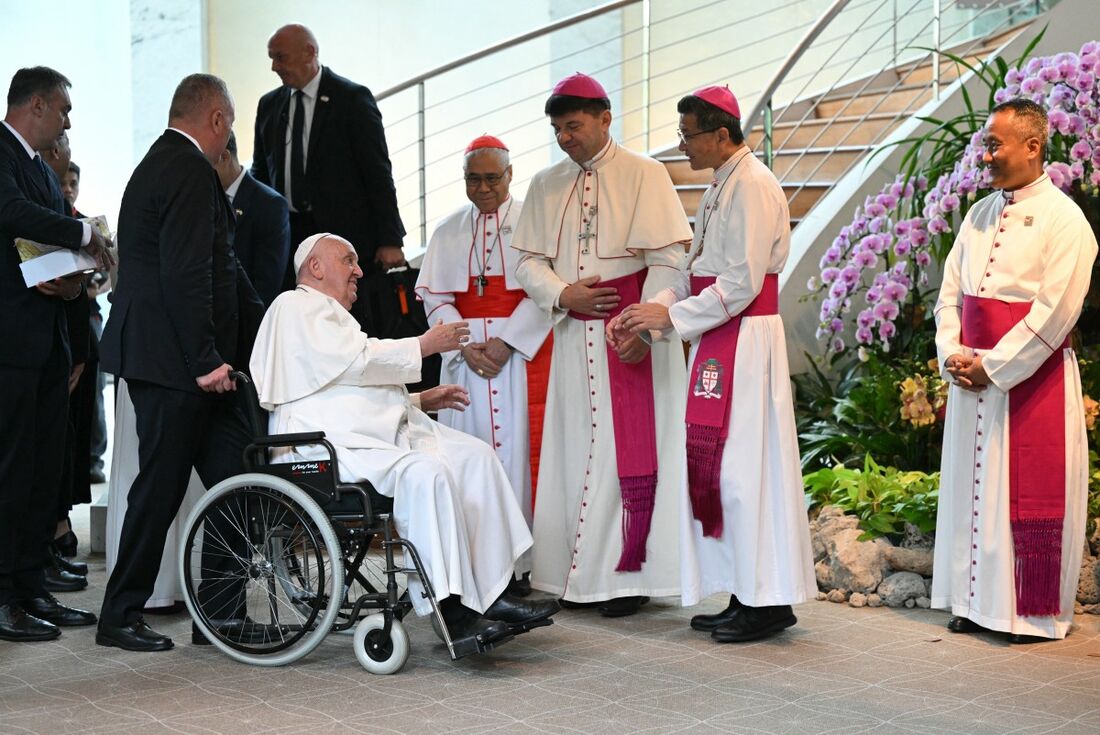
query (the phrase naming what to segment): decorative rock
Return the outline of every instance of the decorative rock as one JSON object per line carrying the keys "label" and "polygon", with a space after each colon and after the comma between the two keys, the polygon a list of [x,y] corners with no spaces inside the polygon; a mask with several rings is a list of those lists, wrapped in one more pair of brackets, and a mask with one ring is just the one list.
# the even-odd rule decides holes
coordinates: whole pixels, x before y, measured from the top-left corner
{"label": "decorative rock", "polygon": [[817,517],[810,522],[810,529],[813,558],[815,562],[821,561],[827,557],[827,541],[840,531],[858,528],[858,518],[844,514],[842,509],[836,506],[824,506],[820,511]]}
{"label": "decorative rock", "polygon": [[867,600],[867,596],[862,593],[856,592],[849,597],[848,602],[849,606],[856,608],[865,607]]}
{"label": "decorative rock", "polygon": [[909,548],[889,546],[883,549],[884,557],[892,570],[896,572],[906,571],[916,573],[925,576],[931,575],[933,570],[933,552],[931,548]]}
{"label": "decorative rock", "polygon": [[934,546],[934,536],[930,534],[926,534],[913,524],[905,523],[905,529],[903,538],[900,544],[901,548],[912,549],[932,549]]}
{"label": "decorative rock", "polygon": [[868,607],[876,608],[881,607],[883,603],[881,596],[875,593],[871,593],[866,596],[866,603]]}
{"label": "decorative rock", "polygon": [[832,589],[827,594],[826,599],[831,602],[838,603],[842,603],[846,601],[848,595],[846,591],[841,589]]}
{"label": "decorative rock", "polygon": [[1100,615],[1100,604],[1087,604],[1082,606],[1082,612],[1086,614],[1091,614]]}
{"label": "decorative rock", "polygon": [[1076,600],[1084,605],[1100,603],[1100,565],[1095,557],[1088,556],[1083,559]]}
{"label": "decorative rock", "polygon": [[840,589],[866,593],[873,592],[885,576],[888,566],[883,555],[884,544],[863,542],[858,540],[862,532],[857,528],[844,528],[827,537],[825,543],[825,556],[814,565],[817,581],[820,587],[827,590]]}
{"label": "decorative rock", "polygon": [[878,587],[877,592],[882,598],[884,604],[890,607],[899,607],[909,601],[926,595],[925,580],[918,574],[911,572],[897,572],[886,577]]}
{"label": "decorative rock", "polygon": [[824,601],[828,598],[825,592],[819,590],[816,594],[816,600],[820,601]]}
{"label": "decorative rock", "polygon": [[905,600],[904,605],[907,608],[914,608],[916,605],[914,598],[910,598]]}
{"label": "decorative rock", "polygon": [[915,599],[915,606],[921,608],[926,609],[930,609],[931,600],[927,597],[922,596]]}

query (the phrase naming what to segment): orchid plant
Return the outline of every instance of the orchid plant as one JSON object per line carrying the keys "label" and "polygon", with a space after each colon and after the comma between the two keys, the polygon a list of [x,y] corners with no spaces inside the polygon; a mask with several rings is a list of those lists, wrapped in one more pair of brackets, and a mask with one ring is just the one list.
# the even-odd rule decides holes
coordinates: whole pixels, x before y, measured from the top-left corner
{"label": "orchid plant", "polygon": [[[983,125],[989,110],[975,110],[966,88],[962,91],[967,112],[948,121],[922,117],[935,126],[929,134],[898,142],[911,145],[901,162],[902,174],[858,207],[850,224],[843,227],[820,260],[820,274],[810,279],[807,290],[820,299],[818,339],[826,343],[826,355],[843,353],[854,344],[862,361],[905,345],[920,328],[936,290],[930,287],[933,269],[949,252],[957,227],[974,201],[990,192],[990,174],[983,164]],[[1100,173],[1100,42],[1084,43],[1079,52],[1027,59],[1042,34],[1038,35],[1015,63],[998,59],[975,66],[956,56],[952,60],[977,74],[989,89],[989,107],[1016,97],[1030,98],[1048,108],[1049,132],[1046,170],[1054,184],[1076,198],[1096,227]]]}

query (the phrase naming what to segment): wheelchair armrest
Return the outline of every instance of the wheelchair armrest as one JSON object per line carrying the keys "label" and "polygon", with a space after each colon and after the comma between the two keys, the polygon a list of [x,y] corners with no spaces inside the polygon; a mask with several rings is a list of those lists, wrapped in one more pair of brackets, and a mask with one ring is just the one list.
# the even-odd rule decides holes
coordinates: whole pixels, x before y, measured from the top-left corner
{"label": "wheelchair armrest", "polygon": [[325,438],[325,434],[322,430],[313,432],[305,432],[289,434],[279,434],[262,437],[257,437],[252,440],[253,445],[265,447],[278,447],[291,446],[303,444],[317,444],[322,442]]}

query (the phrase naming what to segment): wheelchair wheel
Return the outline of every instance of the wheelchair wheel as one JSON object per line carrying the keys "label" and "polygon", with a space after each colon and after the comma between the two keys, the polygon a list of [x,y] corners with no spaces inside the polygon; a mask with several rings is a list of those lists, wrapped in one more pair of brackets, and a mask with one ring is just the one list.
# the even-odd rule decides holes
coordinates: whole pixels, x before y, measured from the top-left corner
{"label": "wheelchair wheel", "polygon": [[297,660],[313,650],[328,633],[336,617],[343,594],[344,570],[341,548],[328,518],[306,493],[288,481],[269,475],[254,473],[230,477],[207,492],[193,510],[186,524],[179,555],[186,605],[196,625],[212,644],[235,660],[256,665],[281,666]]}
{"label": "wheelchair wheel", "polygon": [[383,632],[385,617],[383,613],[377,613],[364,618],[355,629],[354,640],[355,655],[360,663],[368,672],[378,675],[387,675],[397,673],[407,661],[410,651],[408,635],[401,621],[393,618],[388,637]]}

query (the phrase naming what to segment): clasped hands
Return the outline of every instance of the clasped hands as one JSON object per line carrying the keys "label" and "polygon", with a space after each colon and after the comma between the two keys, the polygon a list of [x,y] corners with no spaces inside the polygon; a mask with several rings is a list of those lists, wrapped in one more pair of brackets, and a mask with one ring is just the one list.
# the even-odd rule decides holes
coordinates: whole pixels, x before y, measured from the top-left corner
{"label": "clasped hands", "polygon": [[954,353],[945,360],[945,368],[958,386],[968,391],[977,392],[984,391],[991,381],[983,366],[981,357],[976,355],[971,358],[959,353]]}
{"label": "clasped hands", "polygon": [[652,330],[663,331],[671,326],[667,307],[656,303],[638,303],[627,306],[620,314],[609,321],[605,329],[605,339],[616,351],[622,361],[628,363],[638,362],[644,357],[649,348],[649,343],[642,339],[641,335]]}
{"label": "clasped hands", "polygon": [[462,348],[462,354],[465,361],[475,372],[479,376],[485,379],[490,379],[496,377],[507,363],[512,354],[512,349],[508,344],[498,337],[494,337],[484,342],[475,343],[471,342]]}

